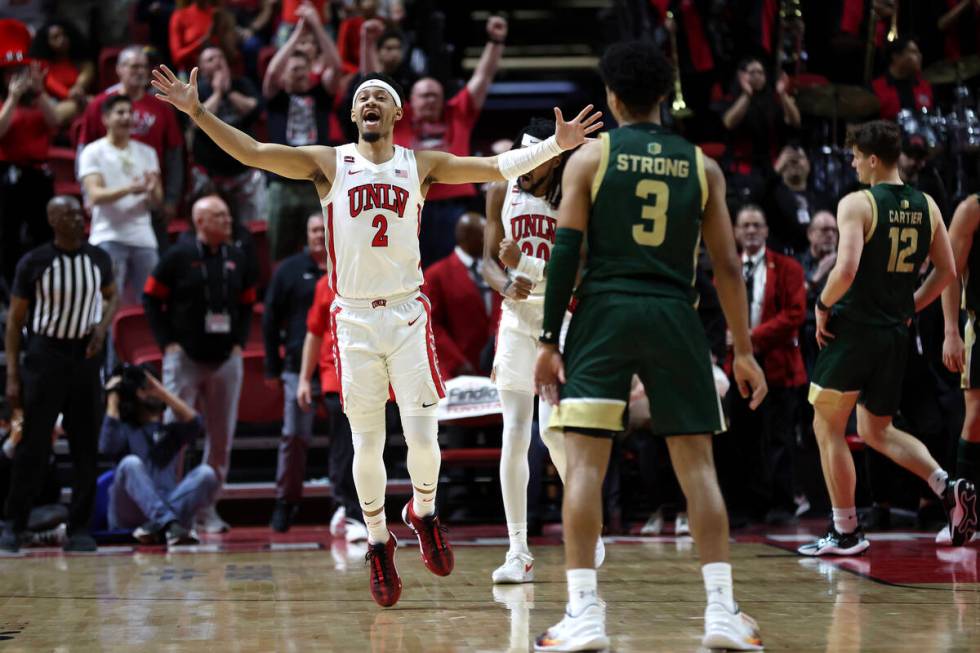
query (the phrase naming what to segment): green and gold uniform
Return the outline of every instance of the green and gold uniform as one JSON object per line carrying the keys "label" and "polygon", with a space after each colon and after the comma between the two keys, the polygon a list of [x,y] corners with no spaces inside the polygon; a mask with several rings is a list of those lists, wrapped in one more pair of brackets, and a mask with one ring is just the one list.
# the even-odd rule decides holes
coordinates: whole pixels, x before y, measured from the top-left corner
{"label": "green and gold uniform", "polygon": [[601,134],[602,156],[592,187],[592,207],[586,236],[587,258],[584,275],[576,293],[579,303],[571,321],[563,353],[566,375],[559,406],[552,414],[551,426],[574,431],[622,431],[633,374],[639,375],[649,398],[653,431],[665,435],[713,433],[723,429],[723,416],[714,381],[708,343],[695,308],[697,297],[693,287],[707,188],[702,151],[686,140],[654,124],[632,124]]}
{"label": "green and gold uniform", "polygon": [[811,403],[826,402],[836,403],[845,395],[857,394],[859,402],[871,413],[878,416],[891,416],[897,411],[907,359],[909,340],[908,322],[914,315],[914,293],[918,284],[919,271],[928,256],[936,226],[925,194],[908,185],[882,183],[863,191],[872,207],[872,221],[867,233],[855,279],[846,293],[832,308],[827,327],[834,337],[819,353],[812,375],[809,399]]}
{"label": "green and gold uniform", "polygon": [[[961,388],[966,389],[980,389],[980,348],[977,337],[977,316],[980,312],[980,244],[975,233],[968,257],[966,267],[962,281],[962,306],[967,312],[967,320],[964,337],[966,359],[964,368],[961,378]],[[980,192],[973,197],[980,204]]]}

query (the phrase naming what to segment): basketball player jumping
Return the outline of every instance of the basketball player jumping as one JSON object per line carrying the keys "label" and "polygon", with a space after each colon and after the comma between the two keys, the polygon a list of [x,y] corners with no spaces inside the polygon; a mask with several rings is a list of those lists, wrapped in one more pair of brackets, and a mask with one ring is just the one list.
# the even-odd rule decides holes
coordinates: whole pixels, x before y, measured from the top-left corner
{"label": "basketball player jumping", "polygon": [[[696,311],[695,268],[702,233],[713,263],[718,294],[734,343],[734,374],[740,392],[754,410],[767,394],[764,376],[753,355],[748,326],[746,293],[725,198],[725,180],[720,167],[692,144],[659,125],[661,104],[673,86],[673,66],[653,42],[637,41],[610,45],[599,64],[609,106],[620,126],[570,156],[563,176],[558,228],[548,267],[542,330],[534,377],[540,395],[555,406],[550,426],[564,430],[567,460],[563,509],[568,598],[564,619],[537,638],[535,651],[579,651],[608,648],[604,607],[598,597],[592,550],[601,528],[601,493],[614,435],[624,430],[624,416],[634,374],[638,374],[647,391],[654,433],[665,437],[673,466],[688,503],[691,531],[697,545],[707,597],[703,646],[757,651],[763,647],[754,622],[738,610],[733,595],[732,571],[729,562],[728,521],[713,462],[712,435],[724,429],[720,401],[715,386],[708,342]],[[578,270],[583,240],[588,244],[585,271],[575,293],[580,301],[569,326],[563,353],[558,350],[558,335]]]}
{"label": "basketball player jumping", "polygon": [[[548,161],[516,179],[491,185],[487,193],[487,221],[485,230],[483,274],[488,284],[504,297],[493,370],[503,410],[503,438],[500,465],[500,479],[510,544],[504,563],[492,573],[493,583],[523,583],[533,581],[533,559],[527,546],[527,488],[529,476],[528,458],[534,409],[533,364],[543,317],[545,268],[553,246],[561,191],[561,178],[567,153]],[[560,432],[546,429],[552,412],[549,403],[539,401],[539,431],[561,479],[565,477],[564,435]],[[555,130],[554,122],[536,118],[519,133],[513,147],[530,147],[548,138]],[[600,567],[605,555],[602,539],[597,538],[595,564]],[[509,270],[506,274],[497,264],[498,259]]]}
{"label": "basketball player jumping", "polygon": [[556,134],[536,145],[490,157],[458,157],[439,151],[414,151],[392,144],[393,125],[402,117],[402,101],[394,81],[384,75],[370,75],[357,87],[350,117],[360,132],[358,142],[337,147],[317,146],[294,147],[258,142],[209,113],[198,100],[196,67],[191,73],[189,83],[183,83],[165,66],[153,72],[158,97],[184,112],[227,153],[244,164],[293,179],[313,181],[321,199],[327,227],[328,273],[336,298],[332,310],[335,352],[343,408],[351,424],[354,446],[353,477],[369,535],[370,589],[375,601],[385,607],[397,603],[402,586],[394,562],[396,540],[387,527],[384,509],[386,474],[382,455],[385,442],[384,408],[390,383],[396,395],[408,448],[407,465],[413,486],[413,497],[402,510],[403,521],[417,534],[424,564],[434,575],[447,576],[454,567],[454,555],[434,509],[441,456],[438,448],[436,406],[445,391],[437,368],[429,302],[420,292],[422,281],[418,238],[423,201],[431,183],[464,183],[500,181],[517,177],[586,140],[587,135],[601,128],[600,115],[589,106],[568,123],[556,107]]}

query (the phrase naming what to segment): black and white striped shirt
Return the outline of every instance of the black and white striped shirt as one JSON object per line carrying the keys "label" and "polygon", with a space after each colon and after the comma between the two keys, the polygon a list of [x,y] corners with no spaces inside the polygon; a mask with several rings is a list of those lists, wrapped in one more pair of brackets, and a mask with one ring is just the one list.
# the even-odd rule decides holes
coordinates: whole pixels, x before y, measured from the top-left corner
{"label": "black and white striped shirt", "polygon": [[71,252],[62,251],[50,243],[32,250],[18,262],[13,287],[13,295],[29,300],[27,327],[30,333],[60,339],[79,339],[88,336],[102,318],[102,289],[113,283],[112,264],[108,254],[96,247],[86,243],[78,250]]}

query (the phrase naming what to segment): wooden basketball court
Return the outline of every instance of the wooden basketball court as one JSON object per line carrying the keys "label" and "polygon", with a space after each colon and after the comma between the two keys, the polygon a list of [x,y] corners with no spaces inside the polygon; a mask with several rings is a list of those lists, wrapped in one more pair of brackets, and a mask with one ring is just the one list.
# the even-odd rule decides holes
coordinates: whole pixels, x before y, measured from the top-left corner
{"label": "wooden basketball court", "polygon": [[[426,572],[406,529],[395,529],[401,544],[396,560],[405,585],[400,603],[389,609],[379,608],[369,596],[363,546],[331,541],[326,529],[300,527],[285,536],[272,536],[266,528],[242,529],[169,554],[158,548],[105,547],[97,554],[62,554],[57,548],[0,558],[0,651],[183,651],[504,652],[529,651],[532,638],[559,618],[566,599],[561,549],[556,534],[533,543],[537,583],[520,586],[491,586],[490,571],[503,560],[504,542],[501,529],[453,529],[457,567],[449,578],[438,578]],[[865,557],[835,561],[803,559],[790,552],[808,529],[740,538],[733,548],[737,597],[743,609],[760,622],[768,651],[854,653],[861,651],[980,652],[980,603],[977,545],[959,549],[936,547],[929,534],[881,534]],[[607,562],[600,572],[600,594],[608,603],[608,629],[615,651],[699,651],[704,591],[690,538],[607,538]]]}

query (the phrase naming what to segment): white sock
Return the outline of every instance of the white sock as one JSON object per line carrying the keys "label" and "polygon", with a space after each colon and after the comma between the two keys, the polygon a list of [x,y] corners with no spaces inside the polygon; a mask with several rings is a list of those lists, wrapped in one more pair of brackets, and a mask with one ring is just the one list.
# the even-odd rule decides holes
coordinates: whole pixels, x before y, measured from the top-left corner
{"label": "white sock", "polygon": [[416,416],[402,416],[402,423],[408,451],[407,458],[407,467],[413,486],[413,511],[416,516],[423,517],[433,514],[436,509],[435,499],[441,461],[441,455],[438,443],[438,424],[436,416]]}
{"label": "white sock", "polygon": [[499,393],[503,416],[503,426],[501,456],[499,466],[501,493],[510,539],[510,552],[526,552],[527,490],[529,475],[528,453],[530,445],[534,402],[533,394],[500,389]]}
{"label": "white sock", "polygon": [[838,533],[845,534],[852,533],[857,530],[858,526],[857,512],[855,507],[845,508],[838,508],[834,507],[832,510],[834,527]]}
{"label": "white sock", "polygon": [[524,523],[508,523],[508,532],[510,544],[509,552],[516,553],[521,553],[528,554],[529,550],[527,544],[527,525],[525,521]]}
{"label": "white sock", "polygon": [[596,570],[586,568],[584,569],[571,569],[566,571],[568,595],[567,613],[573,616],[577,616],[587,607],[597,602],[597,577]]}
{"label": "white sock", "polygon": [[369,544],[386,543],[389,538],[389,531],[387,527],[385,511],[383,510],[375,516],[368,516],[364,512],[365,525],[368,531],[368,538]]}
{"label": "white sock", "polygon": [[931,473],[927,481],[931,489],[941,499],[945,491],[948,478],[948,473],[941,468],[938,468]]}
{"label": "white sock", "polygon": [[732,566],[726,562],[715,562],[702,565],[702,575],[708,603],[719,602],[730,612],[735,612],[735,605],[733,595]]}

